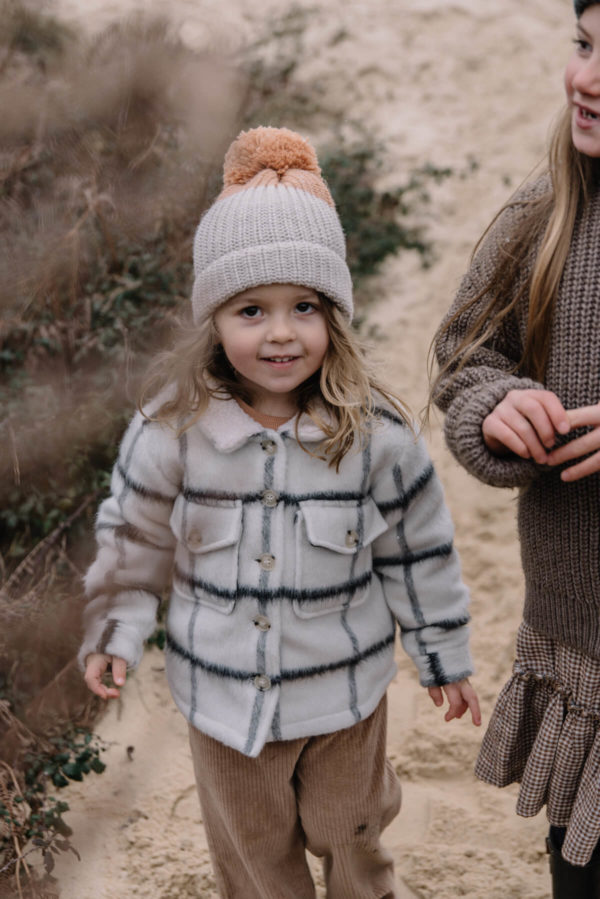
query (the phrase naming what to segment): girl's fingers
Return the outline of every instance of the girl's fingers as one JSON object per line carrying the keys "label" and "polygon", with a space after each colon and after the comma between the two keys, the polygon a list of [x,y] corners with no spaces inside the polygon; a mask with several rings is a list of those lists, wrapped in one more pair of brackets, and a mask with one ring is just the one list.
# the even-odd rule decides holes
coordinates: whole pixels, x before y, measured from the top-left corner
{"label": "girl's fingers", "polygon": [[562,406],[557,397],[544,391],[523,391],[521,396],[516,398],[512,410],[528,423],[532,429],[538,442],[544,451],[551,448],[556,443],[556,426],[553,418],[557,415],[556,402],[561,410]]}
{"label": "girl's fingers", "polygon": [[520,412],[509,407],[503,409],[499,407],[484,420],[483,427],[484,438],[489,445],[489,437],[496,439],[508,450],[523,458],[532,458],[543,464],[546,460],[547,453],[531,423]]}
{"label": "girl's fingers", "polygon": [[126,661],[120,658],[114,658],[112,662],[112,669],[113,679],[116,685],[121,686],[125,683],[126,677],[126,671],[127,665]]}
{"label": "girl's fingers", "polygon": [[463,687],[463,696],[467,704],[470,711],[473,724],[477,726],[481,725],[481,714],[477,694],[468,681]]}
{"label": "girl's fingers", "polygon": [[537,401],[547,417],[548,425],[544,427],[544,432],[542,438],[545,445],[549,448],[556,442],[556,434],[567,434],[572,427],[568,414],[559,398],[552,391],[532,391],[533,394],[537,394]]}
{"label": "girl's fingers", "polygon": [[555,465],[574,459],[576,459],[600,449],[600,427],[599,427],[555,450],[549,454],[549,463]]}
{"label": "girl's fingers", "polygon": [[463,680],[448,684],[443,687],[429,687],[428,692],[434,703],[438,707],[444,704],[444,693],[448,701],[449,707],[444,716],[446,721],[461,718],[468,709],[470,711],[473,724],[478,725],[482,722],[477,695],[467,678]]}
{"label": "girl's fingers", "polygon": [[574,481],[600,471],[600,408],[600,404],[569,410],[568,415],[571,428],[588,427],[594,429],[555,450],[549,456],[548,461],[549,465],[558,465],[593,454],[579,463],[570,467],[561,473],[561,479],[567,482]]}
{"label": "girl's fingers", "polygon": [[118,698],[120,694],[119,688],[112,686],[106,686],[103,682],[103,678],[110,663],[112,665],[113,679],[117,685],[121,685],[125,682],[126,672],[126,663],[123,659],[117,658],[111,658],[110,656],[101,654],[93,654],[88,657],[84,679],[89,689],[96,695],[103,699]]}
{"label": "girl's fingers", "polygon": [[442,691],[440,687],[429,687],[428,692],[431,698],[435,705],[439,707],[443,704],[443,696]]}
{"label": "girl's fingers", "polygon": [[456,718],[457,719],[461,718],[469,706],[462,700],[458,701],[455,700],[450,702],[449,708],[444,717],[446,721],[450,721]]}
{"label": "girl's fingers", "polygon": [[570,429],[589,426],[594,427],[600,425],[600,404],[594,404],[594,405],[570,409],[567,414],[570,426]]}
{"label": "girl's fingers", "polygon": [[533,390],[511,390],[483,422],[483,432],[486,443],[492,451],[496,451],[497,440],[508,450],[523,458],[532,458],[540,464],[546,463],[548,452],[555,443],[557,433],[567,433],[571,426],[569,420],[562,404],[556,395],[549,391]]}
{"label": "girl's fingers", "polygon": [[530,457],[542,464],[546,461],[547,455],[547,450],[541,441],[534,422],[513,411],[508,421],[508,425],[517,435],[526,448],[526,453],[525,458]]}
{"label": "girl's fingers", "polygon": [[93,693],[104,699],[108,699],[108,689],[102,682],[102,678],[105,670],[98,670],[94,668],[86,670],[85,680],[88,687]]}
{"label": "girl's fingers", "polygon": [[579,463],[568,468],[561,472],[561,479],[565,482],[572,482],[600,471],[600,452],[598,452]]}
{"label": "girl's fingers", "polygon": [[511,452],[523,458],[529,458],[530,454],[526,445],[516,432],[501,420],[501,419],[493,413],[484,420],[482,429],[484,440],[488,448],[495,453],[499,453],[501,449]]}

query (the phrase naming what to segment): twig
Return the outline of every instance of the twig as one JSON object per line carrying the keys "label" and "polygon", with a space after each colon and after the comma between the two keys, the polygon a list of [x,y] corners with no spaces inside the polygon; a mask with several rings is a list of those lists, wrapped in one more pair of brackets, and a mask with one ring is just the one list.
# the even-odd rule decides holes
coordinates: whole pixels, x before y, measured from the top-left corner
{"label": "twig", "polygon": [[21,482],[19,461],[17,451],[16,440],[14,430],[9,418],[7,421],[7,427],[10,443],[10,447],[13,464],[13,471],[14,481],[17,486],[19,486]]}

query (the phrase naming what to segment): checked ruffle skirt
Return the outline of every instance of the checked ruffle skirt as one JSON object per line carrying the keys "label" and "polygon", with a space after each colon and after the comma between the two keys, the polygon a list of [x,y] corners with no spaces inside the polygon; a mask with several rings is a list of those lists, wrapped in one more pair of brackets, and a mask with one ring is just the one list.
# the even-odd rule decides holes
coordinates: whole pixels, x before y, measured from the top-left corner
{"label": "checked ruffle skirt", "polygon": [[482,744],[475,770],[477,776],[487,782],[500,787],[519,781],[520,785],[516,812],[523,816],[535,816],[545,804],[551,825],[568,828],[562,852],[568,862],[579,866],[587,863],[600,837],[600,662],[578,651],[559,644],[522,623],[518,631],[516,657],[511,678],[501,691]]}

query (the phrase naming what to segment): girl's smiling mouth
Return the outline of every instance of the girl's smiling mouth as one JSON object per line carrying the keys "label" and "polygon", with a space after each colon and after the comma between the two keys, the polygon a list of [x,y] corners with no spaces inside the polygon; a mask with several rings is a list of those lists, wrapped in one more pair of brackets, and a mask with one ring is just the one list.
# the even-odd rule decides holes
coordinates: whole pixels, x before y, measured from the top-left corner
{"label": "girl's smiling mouth", "polygon": [[587,107],[580,104],[574,103],[577,117],[580,121],[589,122],[598,121],[600,118],[600,113],[594,111]]}

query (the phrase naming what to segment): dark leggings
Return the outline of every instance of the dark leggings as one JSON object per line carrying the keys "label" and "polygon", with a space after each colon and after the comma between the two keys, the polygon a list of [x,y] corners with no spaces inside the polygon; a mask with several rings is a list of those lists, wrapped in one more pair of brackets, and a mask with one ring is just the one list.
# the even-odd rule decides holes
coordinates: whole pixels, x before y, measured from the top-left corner
{"label": "dark leggings", "polygon": [[[551,825],[549,834],[552,845],[560,850],[564,842],[566,834],[566,827],[558,827]],[[594,861],[595,862],[600,859],[600,842],[598,842],[594,850],[590,862]]]}

